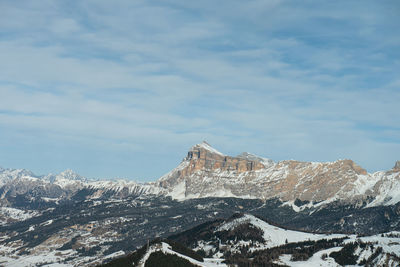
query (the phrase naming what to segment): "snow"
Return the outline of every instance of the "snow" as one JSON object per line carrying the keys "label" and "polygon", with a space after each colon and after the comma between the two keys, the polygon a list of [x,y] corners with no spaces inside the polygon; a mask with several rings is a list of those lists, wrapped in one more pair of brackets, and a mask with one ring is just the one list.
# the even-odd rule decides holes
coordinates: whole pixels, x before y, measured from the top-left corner
{"label": "snow", "polygon": [[116,252],[115,252],[104,257],[103,260],[110,259],[118,257],[125,255],[125,252],[121,250]]}
{"label": "snow", "polygon": [[301,206],[297,206],[294,202],[296,201],[292,200],[290,201],[285,202],[280,206],[288,206],[292,207],[292,208],[295,212],[299,212],[302,211],[307,208],[312,208],[316,206],[312,203],[314,202],[310,202],[306,204]]}
{"label": "snow", "polygon": [[358,247],[354,253],[354,255],[358,255],[359,259],[359,261],[357,262],[359,262],[363,259],[368,259],[373,253],[373,252],[369,246],[368,246],[364,249],[363,249],[359,247]]}
{"label": "snow", "polygon": [[[6,207],[0,207],[0,215],[2,215],[9,218],[14,220],[23,221],[33,217],[39,215],[39,212],[36,211],[24,210],[14,208]],[[1,222],[0,225],[5,223],[7,222]]]}
{"label": "snow", "polygon": [[228,230],[232,229],[241,224],[249,223],[261,229],[264,233],[263,237],[266,242],[265,248],[273,247],[285,244],[287,240],[287,242],[299,242],[309,240],[313,240],[328,239],[344,237],[344,235],[336,234],[327,235],[323,234],[316,234],[301,232],[297,231],[287,230],[271,225],[264,221],[252,215],[246,214],[230,222],[226,223],[219,227],[216,231],[221,231]]}
{"label": "snow", "polygon": [[[355,235],[330,234],[330,235],[306,233],[297,231],[287,230],[271,225],[251,215],[246,214],[241,217],[225,223],[218,227],[215,231],[231,230],[240,225],[245,223],[249,223],[257,227],[263,231],[263,237],[266,241],[265,245],[258,243],[249,250],[255,250],[273,247],[285,244],[286,240],[290,243],[312,240],[339,238],[349,237],[343,241],[346,243],[361,241],[365,243],[370,242],[375,244],[375,248],[382,247],[384,253],[392,253],[400,257],[400,232],[395,231],[383,234],[363,237],[358,237]],[[290,261],[292,255],[282,255],[276,263],[285,264],[289,266],[294,266],[298,267],[303,266],[339,266],[333,259],[328,257],[322,260],[322,255],[325,254],[329,255],[332,251],[338,251],[342,249],[342,247],[335,247],[328,249],[319,251],[306,261]],[[364,249],[358,248],[354,254],[359,256],[359,261],[366,259],[376,250],[372,251],[368,245]],[[214,248],[210,246],[205,242],[200,241],[197,245],[197,249],[210,250]],[[234,252],[237,246],[239,248],[242,246],[247,245],[247,242],[240,240],[235,242],[235,246],[231,246],[231,251]],[[385,257],[381,257],[380,261],[384,261]]]}
{"label": "snow", "polygon": [[140,260],[138,265],[139,267],[143,267],[150,256],[153,252],[160,251],[164,253],[165,254],[169,254],[176,255],[189,261],[193,264],[204,267],[227,267],[227,265],[223,263],[222,264],[223,259],[216,259],[212,258],[212,259],[208,258],[204,259],[204,263],[191,258],[185,255],[183,255],[172,250],[171,246],[165,242],[161,242],[161,244],[158,243],[150,246],[148,250],[141,260]]}
{"label": "snow", "polygon": [[[397,232],[388,232],[390,233],[385,233],[383,238],[381,235],[376,235],[364,237],[360,237],[359,239],[364,242],[370,242],[375,243],[373,242],[378,242],[378,246],[382,247],[383,251],[387,253],[393,253],[399,256],[400,256],[400,234],[399,237],[387,237],[387,235],[399,233]],[[353,242],[357,240],[354,236],[350,239],[345,241],[346,243],[349,242]]]}
{"label": "snow", "polygon": [[362,195],[366,193],[367,191],[372,189],[378,181],[379,181],[380,177],[379,175],[371,175],[367,174],[369,175],[358,175],[357,179],[354,183],[354,194]]}
{"label": "snow", "polygon": [[[288,201],[282,203],[281,206],[289,206],[294,210],[292,211],[298,212],[302,211],[308,208],[308,209],[317,208],[326,204],[333,202],[339,198],[337,197],[333,197],[317,203],[315,204],[314,205],[313,201],[301,206],[297,206],[294,202],[296,201],[292,200]],[[309,213],[311,214],[316,210],[313,210]]]}
{"label": "snow", "polygon": [[[211,194],[204,194],[206,195],[198,194],[187,194],[183,199],[187,200],[190,199],[194,199],[199,198],[212,196],[213,197],[222,197],[220,198],[229,197],[238,197],[246,199],[250,198],[254,198],[252,197],[247,195],[241,196],[236,195],[232,193],[229,189],[219,189],[211,192],[213,193]],[[182,200],[182,198],[178,199],[181,200]]]}
{"label": "snow", "polygon": [[[97,197],[101,196],[102,190],[113,190],[118,192],[127,187],[130,193],[138,193],[159,194],[162,189],[154,183],[148,182],[150,183],[141,184],[133,181],[117,180],[110,180],[104,181],[94,180],[90,180],[77,174],[70,170],[68,170],[56,175],[50,174],[43,176],[34,176],[34,174],[25,170],[5,170],[0,171],[0,186],[11,182],[16,179],[21,179],[33,184],[42,184],[45,186],[48,184],[52,184],[60,186],[62,188],[67,189],[78,190],[85,187],[99,189],[99,195]],[[56,198],[42,197],[43,200],[47,202],[54,201],[56,202],[61,199]]]}
{"label": "snow", "polygon": [[[65,188],[76,190],[86,187],[98,190],[92,195],[92,199],[100,198],[105,190],[112,190],[119,192],[126,188],[132,194],[155,194],[168,195],[175,199],[180,200],[208,197],[229,197],[270,199],[275,197],[287,199],[286,192],[277,192],[273,190],[275,184],[281,183],[288,178],[290,174],[299,176],[298,188],[314,180],[319,174],[328,172],[332,165],[341,164],[341,160],[323,163],[319,162],[296,162],[299,166],[292,170],[289,166],[294,161],[281,161],[276,163],[269,159],[260,157],[249,153],[243,153],[240,157],[251,159],[258,159],[266,167],[256,171],[248,171],[240,173],[230,170],[225,172],[221,169],[213,170],[212,174],[202,171],[189,175],[178,181],[174,180],[177,173],[187,167],[189,162],[185,160],[176,168],[160,178],[157,182],[140,184],[132,181],[119,180],[97,181],[89,180],[69,170],[56,175],[36,176],[31,172],[24,170],[18,170],[0,169],[0,186],[6,183],[10,183],[14,179],[22,179],[31,183],[55,184]],[[320,202],[321,199],[314,199],[319,201],[318,205],[324,205],[337,199],[348,200],[355,200],[362,199],[368,195],[376,198],[366,207],[372,207],[382,205],[392,205],[400,202],[400,170],[390,170],[386,172],[382,171],[373,173],[361,174],[350,173],[350,178],[341,189],[327,200]],[[200,148],[221,156],[226,156],[205,142],[201,142],[191,148]],[[297,211],[310,207],[318,207],[315,205],[298,207],[290,203],[285,203]],[[46,201],[57,201],[60,199],[41,197]],[[185,185],[185,180],[191,180]],[[296,195],[302,195],[301,191]]]}
{"label": "snow", "polygon": [[322,255],[325,254],[329,255],[331,252],[338,251],[342,249],[342,247],[334,247],[336,248],[332,248],[316,252],[315,254],[306,261],[291,261],[291,255],[284,255],[280,256],[280,262],[286,265],[293,267],[312,267],[317,266],[332,267],[336,267],[341,265],[337,264],[333,258],[328,257],[324,260],[322,259]]}
{"label": "snow", "polygon": [[53,263],[49,264],[43,265],[43,267],[67,267],[74,266],[70,264],[58,263]]}
{"label": "snow", "polygon": [[[284,183],[291,175],[295,175],[299,178],[297,184],[293,190],[302,190],[310,183],[316,183],[316,179],[321,175],[332,172],[333,164],[337,164],[337,162],[330,163],[312,162],[296,162],[297,166],[295,169],[290,168],[292,161],[283,161],[276,163],[267,159],[261,163],[266,167],[255,171],[238,172],[235,170],[225,170],[221,169],[207,170],[199,170],[189,174],[180,180],[176,180],[176,178],[182,170],[188,166],[189,161],[183,161],[178,167],[162,177],[158,181],[172,198],[180,200],[209,197],[235,197],[253,199],[257,198],[268,199],[276,197],[294,201],[296,197],[292,199],[286,199],[291,192],[274,191],[274,185]],[[285,203],[298,212],[308,208],[316,208],[327,204],[338,199],[350,201],[355,201],[363,199],[367,196],[375,197],[374,201],[367,206],[370,207],[380,205],[392,205],[400,202],[400,172],[391,171],[362,174],[358,174],[352,171],[343,174],[346,179],[348,174],[348,179],[341,188],[337,189],[326,200],[320,198],[324,196],[311,197],[309,200],[317,200],[317,204],[308,204],[299,208],[291,203]],[[188,182],[183,195],[182,183],[187,180]],[[257,157],[247,153],[241,157]],[[207,147],[207,144],[200,144],[195,146]],[[302,195],[302,191],[298,191],[296,195]],[[158,192],[163,194],[163,189]]]}
{"label": "snow", "polygon": [[34,266],[70,267],[75,266],[71,264],[61,264],[65,257],[71,256],[77,252],[71,250],[61,251],[50,251],[42,254],[36,255],[28,255],[20,257],[16,259],[12,257],[3,256],[1,260],[0,260],[1,266],[8,267]]}
{"label": "snow", "polygon": [[22,176],[24,177],[20,177],[20,179],[25,180],[32,182],[36,182],[39,181],[39,178],[30,176]]}
{"label": "snow", "polygon": [[174,187],[172,191],[168,193],[168,196],[170,196],[174,199],[178,200],[182,200],[186,199],[186,181],[182,181],[182,182],[175,186]]}
{"label": "snow", "polygon": [[46,226],[52,224],[53,222],[53,220],[51,219],[41,224],[42,226]]}
{"label": "snow", "polygon": [[176,168],[164,175],[162,177],[158,179],[158,183],[159,182],[165,181],[169,179],[176,173],[182,170],[188,166],[189,165],[189,161],[182,161]]}
{"label": "snow", "polygon": [[202,148],[211,152],[212,153],[217,154],[221,156],[225,156],[226,155],[217,150],[207,143],[208,142],[203,141],[203,142],[194,146],[193,146],[191,150],[194,148],[199,147],[197,148]]}
{"label": "snow", "polygon": [[377,189],[377,195],[374,201],[368,204],[368,207],[383,205],[394,205],[400,201],[400,194],[398,193],[400,190],[400,172],[377,172],[371,175],[378,181],[379,186]]}
{"label": "snow", "polygon": [[209,253],[211,251],[215,251],[216,248],[208,242],[207,243],[202,240],[201,240],[197,242],[197,246],[195,250],[197,251],[198,250],[202,250],[206,252],[207,253]]}
{"label": "snow", "polygon": [[57,177],[53,184],[59,185],[60,187],[65,188],[69,186],[80,187],[84,186],[82,185],[84,184],[80,181],[76,180],[72,180],[64,178],[61,178]]}
{"label": "snow", "polygon": [[254,154],[246,152],[244,152],[240,154],[236,157],[252,161],[257,161],[261,162],[266,166],[268,166],[274,164],[274,161],[268,158],[264,158]]}
{"label": "snow", "polygon": [[59,198],[54,198],[42,197],[40,198],[46,202],[56,202],[60,200]]}

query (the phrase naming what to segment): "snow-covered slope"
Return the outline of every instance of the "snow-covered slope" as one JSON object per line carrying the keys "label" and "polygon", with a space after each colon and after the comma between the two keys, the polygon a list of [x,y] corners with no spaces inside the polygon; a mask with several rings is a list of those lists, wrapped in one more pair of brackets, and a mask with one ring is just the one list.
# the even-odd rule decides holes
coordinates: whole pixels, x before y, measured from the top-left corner
{"label": "snow-covered slope", "polygon": [[70,170],[67,170],[59,174],[50,174],[43,176],[38,176],[27,170],[22,170],[4,169],[0,168],[0,203],[4,206],[9,205],[9,201],[17,196],[24,196],[26,199],[58,202],[63,199],[68,199],[72,197],[81,190],[85,190],[86,198],[94,199],[103,197],[105,193],[109,197],[124,197],[130,195],[159,194],[162,189],[152,183],[138,183],[133,181],[121,180],[90,180],[77,174]]}
{"label": "snow-covered slope", "polygon": [[[254,216],[247,214],[237,214],[226,220],[219,219],[196,227],[163,240],[154,241],[138,250],[126,258],[135,266],[143,266],[147,263],[154,265],[156,260],[174,260],[160,255],[173,255],[197,266],[305,266],[309,267],[320,266],[329,266],[336,267],[345,265],[356,266],[400,266],[400,232],[391,232],[378,235],[359,237],[355,235],[331,234],[314,234],[284,229],[270,224]],[[151,259],[157,252],[159,254]]]}
{"label": "snow-covered slope", "polygon": [[303,201],[316,202],[324,204],[338,200],[349,203],[356,203],[360,201],[368,201],[370,206],[391,205],[400,201],[399,193],[400,187],[400,163],[396,163],[395,167],[391,170],[378,172],[371,174],[350,160],[340,160],[333,162],[302,162],[291,160],[277,162],[248,153],[243,153],[235,157],[230,157],[216,150],[206,143],[202,143],[192,147],[180,165],[162,177],[158,181],[159,186],[167,191],[169,196],[180,200],[203,197],[223,197],[258,198],[263,199],[278,198],[284,201],[292,201],[299,199]]}
{"label": "snow-covered slope", "polygon": [[354,235],[334,234],[315,234],[285,229],[270,224],[254,216],[247,214],[241,214],[229,219],[203,225],[173,237],[175,241],[183,243],[195,251],[208,257],[223,259],[233,265],[240,262],[246,266],[269,266],[273,264],[291,266],[330,266],[355,265],[380,266],[398,266],[400,262],[400,232],[394,232],[362,237]]}
{"label": "snow-covered slope", "polygon": [[137,266],[140,267],[144,267],[146,263],[151,255],[152,254],[156,252],[161,252],[166,255],[175,255],[182,259],[184,259],[188,261],[194,265],[194,266],[209,267],[218,267],[216,266],[225,267],[228,266],[222,262],[222,260],[210,259],[204,259],[204,261],[199,261],[188,256],[182,254],[173,250],[171,246],[168,243],[164,242],[160,242],[149,246],[149,247],[145,254],[140,260]]}
{"label": "snow-covered slope", "polygon": [[3,225],[8,224],[12,222],[19,221],[23,221],[39,214],[39,212],[33,211],[23,210],[14,208],[6,207],[0,207],[0,226]]}
{"label": "snow-covered slope", "polygon": [[82,189],[88,189],[92,195],[88,198],[99,198],[105,193],[119,197],[148,194],[166,195],[179,200],[208,197],[230,197],[264,199],[278,198],[287,203],[293,203],[296,199],[309,202],[308,207],[318,207],[334,201],[354,204],[366,202],[369,207],[384,205],[392,205],[400,202],[400,162],[397,162],[394,168],[388,171],[369,173],[350,160],[340,160],[333,162],[302,162],[291,160],[277,162],[245,152],[235,157],[228,156],[220,152],[204,142],[194,146],[188,151],[187,155],[178,166],[155,182],[141,184],[131,181],[120,180],[98,181],[87,179],[69,170],[55,175],[37,176],[26,170],[13,170],[0,168],[0,201],[10,196],[25,194],[34,189],[35,193],[33,197],[41,197],[49,199],[56,199],[67,198]]}
{"label": "snow-covered slope", "polygon": [[263,238],[265,242],[262,248],[266,248],[279,246],[289,242],[298,242],[308,240],[315,240],[326,239],[339,238],[344,237],[344,235],[330,234],[331,235],[319,234],[315,234],[296,231],[288,230],[272,225],[252,215],[248,214],[244,214],[243,216],[232,221],[226,223],[217,228],[216,231],[229,231],[240,225],[246,224],[250,224],[257,228],[261,229],[263,233]]}

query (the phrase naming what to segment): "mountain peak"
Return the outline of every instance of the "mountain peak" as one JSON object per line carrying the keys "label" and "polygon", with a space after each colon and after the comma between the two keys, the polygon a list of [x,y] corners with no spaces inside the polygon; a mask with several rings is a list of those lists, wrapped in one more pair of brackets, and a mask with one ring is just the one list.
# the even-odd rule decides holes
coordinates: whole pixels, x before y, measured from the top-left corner
{"label": "mountain peak", "polygon": [[396,161],[395,166],[392,168],[395,170],[400,170],[400,161]]}
{"label": "mountain peak", "polygon": [[255,161],[263,163],[267,166],[268,165],[273,164],[273,160],[266,158],[261,157],[251,153],[246,152],[242,152],[242,153],[236,156],[236,158],[244,159],[250,161]]}
{"label": "mountain peak", "polygon": [[235,157],[244,159],[248,160],[257,161],[262,161],[262,158],[254,154],[246,152],[243,152]]}
{"label": "mountain peak", "polygon": [[208,143],[206,141],[202,141],[204,142],[197,144],[192,147],[191,146],[190,152],[197,151],[200,149],[206,150],[211,153],[216,154],[223,156],[225,156],[224,154],[214,148]]}
{"label": "mountain peak", "polygon": [[85,179],[85,178],[76,173],[70,169],[67,169],[56,176],[58,177],[69,180],[75,180],[84,181]]}

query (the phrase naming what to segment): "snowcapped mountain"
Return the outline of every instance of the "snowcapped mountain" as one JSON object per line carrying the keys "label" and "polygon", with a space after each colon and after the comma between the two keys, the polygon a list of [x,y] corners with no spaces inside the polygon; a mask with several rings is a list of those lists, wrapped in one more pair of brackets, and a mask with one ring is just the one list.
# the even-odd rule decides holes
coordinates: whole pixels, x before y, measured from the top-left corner
{"label": "snowcapped mountain", "polygon": [[27,170],[23,169],[5,169],[0,167],[0,186],[1,186],[12,180],[25,177],[34,177],[34,174],[31,172]]}
{"label": "snowcapped mountain", "polygon": [[[339,266],[347,265],[386,266],[397,266],[400,262],[400,232],[390,232],[384,234],[360,237],[355,235],[333,234],[316,234],[290,230],[269,223],[255,216],[248,214],[237,214],[228,219],[211,222],[170,237],[174,241],[180,242],[202,255],[212,258],[223,259],[225,263],[236,264],[242,263],[242,266]],[[348,255],[342,257],[343,253]]]}
{"label": "snowcapped mountain", "polygon": [[62,200],[69,199],[83,190],[85,191],[85,198],[90,199],[94,199],[103,197],[122,197],[146,194],[159,194],[160,189],[151,183],[141,184],[133,181],[119,180],[111,180],[107,181],[97,180],[90,180],[76,173],[71,170],[67,170],[58,174],[50,174],[43,176],[38,176],[29,171],[23,169],[19,170],[6,169],[0,168],[0,204],[7,206],[13,206],[12,203],[22,198],[31,202],[33,201],[58,202]]}
{"label": "snowcapped mountain", "polygon": [[[66,266],[92,266],[132,251],[155,237],[165,238],[176,233],[175,239],[192,249],[214,259],[200,262],[188,258],[164,242],[155,244],[152,248],[157,257],[172,256],[183,258],[196,265],[211,266],[236,263],[261,262],[297,266],[297,259],[303,259],[300,265],[309,263],[336,266],[341,260],[337,253],[352,253],[352,264],[393,263],[397,267],[400,223],[400,161],[391,170],[369,173],[350,160],[340,160],[333,162],[301,162],[292,160],[277,162],[248,153],[232,156],[225,155],[204,142],[192,147],[178,166],[155,182],[144,183],[122,180],[89,180],[69,170],[56,174],[39,176],[27,170],[0,169],[0,256],[0,265],[9,266],[44,265],[48,263],[62,263]],[[225,219],[239,212],[247,215]],[[340,238],[349,233],[354,235],[345,240]],[[354,234],[368,235],[358,240]],[[142,262],[152,259],[150,254]],[[294,230],[283,229],[277,224]],[[309,251],[309,247],[321,249]],[[372,247],[377,242],[381,245]]]}
{"label": "snowcapped mountain", "polygon": [[337,200],[347,202],[368,201],[370,206],[395,204],[400,201],[400,162],[397,162],[393,170],[369,173],[351,160],[340,160],[333,162],[302,162],[291,160],[277,162],[247,153],[243,153],[235,157],[227,156],[213,148],[208,144],[204,142],[193,146],[179,166],[158,180],[158,185],[166,190],[168,195],[176,199],[186,199],[204,197],[232,197],[265,199],[278,198],[284,201],[291,202],[297,199],[314,203],[329,203]]}
{"label": "snowcapped mountain", "polygon": [[211,221],[188,230],[171,236],[163,240],[155,240],[125,257],[120,258],[102,266],[161,266],[163,261],[179,261],[183,263],[175,266],[202,266],[206,267],[217,266],[346,266],[397,266],[400,262],[400,232],[392,232],[360,237],[355,235],[335,234],[317,234],[290,230],[271,224],[260,218],[249,214],[236,214],[229,218]]}
{"label": "snowcapped mountain", "polygon": [[400,202],[400,161],[396,162],[394,168],[388,171],[369,173],[351,160],[340,160],[333,162],[301,162],[293,160],[288,160],[277,162],[245,152],[234,157],[223,154],[205,142],[193,146],[178,166],[155,182],[145,183],[137,183],[132,181],[118,180],[101,181],[89,180],[69,170],[56,175],[36,176],[31,172],[26,170],[13,170],[0,168],[0,202],[11,196],[26,194],[31,198],[35,197],[58,199],[69,198],[81,190],[89,191],[85,198],[98,198],[104,195],[119,197],[125,197],[129,195],[165,195],[180,200],[209,197],[233,197],[253,199],[268,199],[277,198],[296,208],[293,204],[297,199],[308,203],[308,207],[316,207],[336,201],[351,203],[367,203],[369,207],[384,205],[392,205]]}

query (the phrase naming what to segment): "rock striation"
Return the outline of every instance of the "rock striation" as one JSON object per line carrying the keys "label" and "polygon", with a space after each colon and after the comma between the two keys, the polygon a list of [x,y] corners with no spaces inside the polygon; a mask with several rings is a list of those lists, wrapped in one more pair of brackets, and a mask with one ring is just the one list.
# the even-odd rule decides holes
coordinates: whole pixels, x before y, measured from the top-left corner
{"label": "rock striation", "polygon": [[165,195],[180,200],[209,197],[228,197],[262,199],[268,199],[277,198],[292,206],[298,199],[312,206],[320,206],[331,202],[338,201],[359,205],[377,206],[382,205],[392,205],[400,202],[400,160],[391,170],[369,173],[350,159],[346,159],[333,162],[303,162],[292,160],[288,160],[277,162],[245,152],[237,156],[228,156],[215,149],[207,143],[203,142],[190,148],[186,156],[178,166],[155,182],[141,184],[131,181],[118,180],[106,181],[99,181],[89,180],[69,170],[56,175],[36,176],[31,172],[26,170],[13,170],[0,168],[0,205],[11,206],[22,198],[30,200],[37,199],[47,202],[74,198],[83,199],[117,198],[124,198],[128,196],[157,195]]}
{"label": "rock striation", "polygon": [[392,203],[400,201],[397,193],[400,188],[400,173],[399,162],[392,171],[371,174],[351,160],[347,159],[333,162],[303,162],[292,160],[277,162],[247,153],[243,153],[235,157],[227,156],[211,147],[208,143],[204,142],[192,147],[179,166],[159,179],[158,185],[174,198],[179,199],[206,197],[231,197],[268,199],[273,198],[278,198],[284,201],[293,201],[297,199],[314,203],[323,202],[341,201],[350,202],[365,200],[371,201],[371,205],[378,205],[384,203]]}

